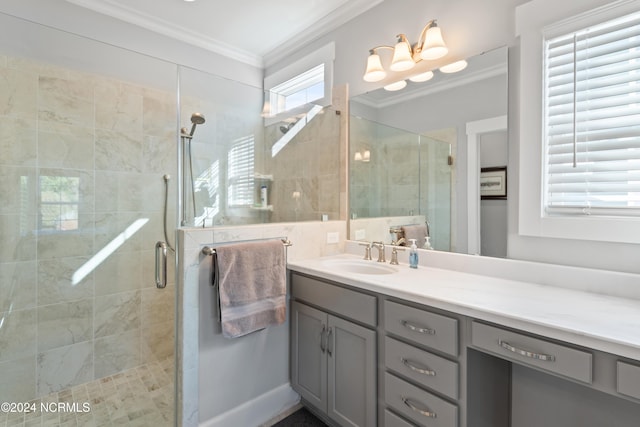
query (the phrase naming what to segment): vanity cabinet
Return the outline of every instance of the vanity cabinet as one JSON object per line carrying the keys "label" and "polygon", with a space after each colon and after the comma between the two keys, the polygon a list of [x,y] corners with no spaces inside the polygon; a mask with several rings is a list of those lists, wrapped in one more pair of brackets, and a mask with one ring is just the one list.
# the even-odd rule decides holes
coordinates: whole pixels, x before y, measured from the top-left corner
{"label": "vanity cabinet", "polygon": [[517,328],[508,322],[500,324],[451,310],[414,302],[410,291],[405,299],[393,286],[385,293],[380,287],[352,286],[312,275],[291,271],[291,349],[292,384],[304,401],[325,415],[332,425],[391,427],[537,427],[541,426],[586,427],[608,426],[637,427],[640,410],[640,362],[622,354],[608,353],[573,342],[560,340],[553,334],[541,334]]}
{"label": "vanity cabinet", "polygon": [[617,361],[616,365],[617,375],[617,386],[616,391],[621,394],[640,400],[640,366],[634,365],[620,361]]}
{"label": "vanity cabinet", "polygon": [[458,323],[457,319],[424,309],[410,306],[395,301],[385,300],[383,304],[385,343],[384,349],[385,359],[384,387],[385,403],[385,422],[387,426],[403,425],[403,419],[396,414],[422,426],[439,427],[459,427],[458,399],[459,395],[459,367],[457,361],[459,345]]}
{"label": "vanity cabinet", "polygon": [[376,298],[304,276],[293,274],[291,282],[293,300],[291,306],[291,373],[292,385],[302,398],[340,426],[376,427],[376,333],[374,329],[376,321]]}
{"label": "vanity cabinet", "polygon": [[472,345],[506,359],[588,384],[592,383],[593,364],[592,359],[592,353],[572,348],[565,345],[547,341],[517,332],[474,321],[472,325]]}

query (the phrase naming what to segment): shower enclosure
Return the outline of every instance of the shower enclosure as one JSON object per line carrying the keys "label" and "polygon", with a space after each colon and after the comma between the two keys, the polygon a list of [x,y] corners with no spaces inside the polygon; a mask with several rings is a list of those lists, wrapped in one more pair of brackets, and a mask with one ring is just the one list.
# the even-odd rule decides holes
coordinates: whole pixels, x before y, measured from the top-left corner
{"label": "shower enclosure", "polygon": [[[106,425],[117,424],[170,426],[174,424],[174,373],[175,289],[172,270],[166,289],[156,289],[153,274],[155,241],[162,240],[163,174],[176,175],[177,153],[176,65],[0,14],[0,227],[0,402],[31,403],[33,411],[0,412],[0,425]],[[171,234],[175,227],[176,193],[173,182],[169,193]],[[77,404],[63,411],[46,411],[46,404],[60,402]]]}
{"label": "shower enclosure", "polygon": [[[455,140],[455,129],[440,130],[437,136],[423,135],[396,128],[356,116],[352,115],[350,123],[350,211],[351,219],[360,221],[358,227],[366,228],[367,219],[396,217],[401,218],[420,217],[420,221],[429,221],[431,242],[435,249],[451,251],[452,185],[453,168],[449,160],[452,149],[451,145]],[[384,237],[389,237],[385,230]],[[375,220],[369,223],[376,224]]]}
{"label": "shower enclosure", "polygon": [[[176,409],[176,392],[181,386],[181,373],[176,367],[176,327],[182,319],[176,310],[175,253],[167,250],[167,284],[162,288],[156,287],[156,243],[175,244],[175,228],[207,227],[340,218],[341,142],[340,107],[314,108],[284,122],[268,122],[260,115],[264,98],[262,89],[0,14],[0,303],[0,402],[29,403],[35,410],[0,413],[0,425],[173,425],[181,414]],[[69,411],[42,411],[51,403],[68,404]],[[269,200],[260,204],[262,187]]]}

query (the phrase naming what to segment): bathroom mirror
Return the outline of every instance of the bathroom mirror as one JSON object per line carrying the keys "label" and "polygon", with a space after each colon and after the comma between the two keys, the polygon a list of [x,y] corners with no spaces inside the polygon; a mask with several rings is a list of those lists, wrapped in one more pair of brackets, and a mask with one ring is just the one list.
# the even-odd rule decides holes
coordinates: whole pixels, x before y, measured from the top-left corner
{"label": "bathroom mirror", "polygon": [[[479,183],[480,167],[507,166],[507,47],[502,47],[467,59],[468,67],[450,75],[435,70],[432,80],[420,83],[409,82],[404,89],[392,93],[381,88],[350,98],[349,237],[353,240],[379,240],[390,243],[397,237],[390,231],[398,226],[428,223],[432,246],[438,250],[469,253],[471,215],[480,217],[485,209],[481,205],[479,191],[468,192],[468,181]],[[506,200],[483,200],[481,204],[493,203],[482,221],[476,221],[483,237],[483,254],[506,257]],[[495,118],[503,118],[504,128],[487,128],[486,132],[473,133],[478,123],[492,122]],[[501,235],[492,242],[491,234]],[[480,253],[472,242],[473,253]],[[490,248],[484,251],[485,241]],[[468,201],[468,193],[474,198]]]}

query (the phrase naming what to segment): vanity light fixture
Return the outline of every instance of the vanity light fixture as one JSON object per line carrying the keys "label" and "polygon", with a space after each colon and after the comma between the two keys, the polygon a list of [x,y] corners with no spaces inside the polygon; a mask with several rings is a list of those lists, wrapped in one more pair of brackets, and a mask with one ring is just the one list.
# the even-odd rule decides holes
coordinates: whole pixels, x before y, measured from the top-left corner
{"label": "vanity light fixture", "polygon": [[405,34],[399,34],[397,43],[394,47],[388,46],[378,46],[369,50],[370,56],[368,57],[366,70],[362,80],[369,82],[376,82],[386,78],[386,72],[383,67],[378,52],[381,49],[389,49],[393,50],[393,56],[389,68],[393,71],[405,71],[414,67],[416,63],[422,60],[433,60],[438,59],[444,56],[448,53],[448,49],[442,37],[441,31],[437,24],[436,20],[431,20],[426,24],[422,30],[418,41],[415,45],[411,46]]}
{"label": "vanity light fixture", "polygon": [[461,71],[466,68],[468,64],[466,60],[460,60],[443,66],[439,68],[440,71],[444,73],[455,73]]}

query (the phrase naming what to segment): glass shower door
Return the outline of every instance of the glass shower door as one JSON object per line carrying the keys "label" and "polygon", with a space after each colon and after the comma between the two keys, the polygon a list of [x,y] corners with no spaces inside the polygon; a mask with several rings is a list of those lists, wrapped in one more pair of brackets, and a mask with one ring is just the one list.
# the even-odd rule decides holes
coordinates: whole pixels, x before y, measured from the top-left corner
{"label": "glass shower door", "polygon": [[[0,227],[0,401],[15,405],[0,414],[0,423],[62,425],[79,423],[99,426],[115,424],[174,425],[174,312],[175,288],[172,277],[166,289],[156,289],[154,278],[154,244],[162,238],[163,174],[176,174],[176,65],[0,14]],[[176,212],[173,202],[168,211]]]}

